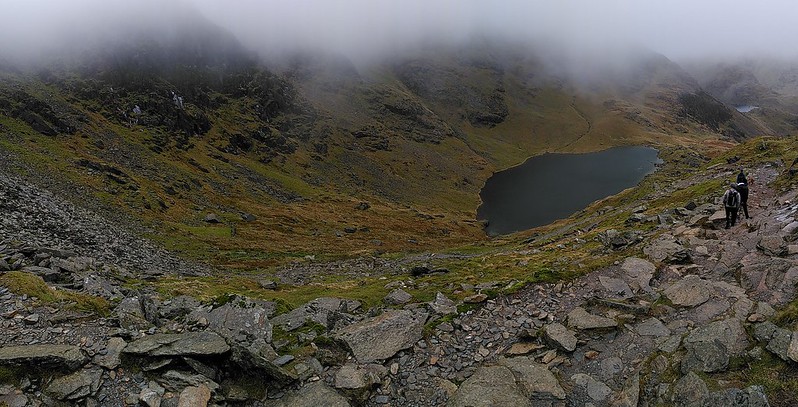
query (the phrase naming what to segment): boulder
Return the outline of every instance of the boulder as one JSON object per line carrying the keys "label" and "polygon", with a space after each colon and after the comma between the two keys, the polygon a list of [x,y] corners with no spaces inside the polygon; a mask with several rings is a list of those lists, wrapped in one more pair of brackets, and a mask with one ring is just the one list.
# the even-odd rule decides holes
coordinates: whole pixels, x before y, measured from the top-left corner
{"label": "boulder", "polygon": [[534,405],[517,385],[513,373],[509,368],[502,366],[482,366],[460,386],[455,394],[448,400],[447,407],[482,407],[507,406],[530,407]]}
{"label": "boulder", "polygon": [[658,319],[654,317],[652,317],[636,325],[635,329],[639,335],[644,336],[650,336],[659,337],[666,336],[670,335],[671,331]]}
{"label": "boulder", "polygon": [[189,316],[189,320],[198,320],[204,317],[208,322],[208,328],[231,342],[250,342],[259,339],[270,342],[272,338],[272,326],[267,316],[269,311],[261,305],[236,301],[231,301],[208,312],[204,311],[195,311]]}
{"label": "boulder", "polygon": [[716,321],[692,330],[683,341],[685,348],[689,348],[692,344],[703,342],[719,342],[734,356],[742,355],[748,347],[749,343],[743,326],[740,320],[733,318]]}
{"label": "boulder", "polygon": [[701,304],[707,301],[710,297],[710,283],[696,275],[688,275],[683,278],[664,290],[663,294],[675,305],[689,307],[693,307]]}
{"label": "boulder", "polygon": [[143,309],[141,301],[138,297],[129,297],[123,299],[114,310],[113,314],[119,322],[119,326],[125,329],[132,330],[145,330],[151,327],[152,325],[145,317],[144,309]]}
{"label": "boulder", "polygon": [[591,314],[581,307],[576,307],[567,315],[567,323],[569,327],[581,330],[592,329],[601,329],[617,327],[617,321],[604,317]]}
{"label": "boulder", "polygon": [[127,342],[123,338],[114,337],[109,339],[108,343],[105,350],[105,353],[96,355],[93,359],[93,363],[109,370],[112,370],[119,366],[120,362],[120,355],[123,349],[127,346]]}
{"label": "boulder", "polygon": [[555,376],[546,366],[535,362],[532,358],[524,357],[514,357],[516,358],[501,359],[499,363],[512,371],[516,378],[517,383],[527,397],[536,400],[564,400],[566,395],[564,390]]}
{"label": "boulder", "polygon": [[544,338],[551,346],[561,349],[567,352],[572,352],[576,349],[577,341],[575,334],[564,326],[558,323],[553,323],[545,326],[543,330]]}
{"label": "boulder", "polygon": [[322,381],[317,381],[308,384],[298,390],[288,394],[274,403],[272,407],[317,407],[321,406],[330,407],[351,407],[347,399],[328,386]]}
{"label": "boulder", "polygon": [[647,246],[643,251],[652,261],[671,264],[681,264],[688,263],[690,260],[689,250],[688,250],[680,244],[671,236],[664,235]]}
{"label": "boulder", "polygon": [[410,347],[421,338],[423,328],[428,315],[420,312],[415,313],[407,310],[389,310],[378,316],[347,326],[335,335],[336,338],[343,341],[348,345],[358,362],[363,363],[369,363],[390,358],[399,351]]}
{"label": "boulder", "polygon": [[633,297],[633,293],[631,288],[629,286],[625,281],[621,279],[604,276],[600,276],[599,281],[602,286],[606,291],[609,298],[622,299],[627,299]]}
{"label": "boulder", "polygon": [[576,387],[583,389],[587,394],[589,398],[596,402],[604,402],[612,393],[612,389],[604,383],[597,380],[591,376],[586,374],[578,373],[570,377]]}
{"label": "boulder", "polygon": [[400,305],[405,304],[411,301],[413,297],[408,293],[401,289],[397,288],[390,292],[384,299],[385,303],[392,305]]}
{"label": "boulder", "polygon": [[102,369],[96,368],[79,371],[67,376],[60,377],[52,381],[46,388],[46,392],[54,398],[58,400],[78,400],[90,395],[96,394],[100,387],[102,373]]}
{"label": "boulder", "polygon": [[742,390],[736,388],[720,390],[712,393],[705,398],[701,407],[769,407],[769,402],[762,386],[754,385]]}
{"label": "boulder", "polygon": [[234,344],[231,351],[230,362],[241,370],[241,373],[250,375],[265,376],[278,383],[283,385],[288,384],[298,379],[298,375],[293,371],[283,368],[274,362],[279,357],[270,345],[259,339],[251,344]]}
{"label": "boulder", "polygon": [[729,353],[726,347],[720,341],[713,341],[711,342],[701,342],[685,345],[687,353],[681,362],[681,369],[682,373],[690,373],[694,371],[708,372],[716,372],[725,370],[728,366],[729,360]]}
{"label": "boulder", "polygon": [[221,223],[221,221],[217,214],[213,213],[208,213],[204,218],[205,223],[216,224]]}
{"label": "boulder", "polygon": [[[336,322],[361,306],[360,302],[353,300],[343,299],[331,297],[321,297],[313,300],[287,313],[274,317],[271,321],[275,326],[279,326],[286,331],[293,331],[303,326],[308,321],[323,325],[330,329],[336,328]],[[331,319],[331,315],[336,316]]]}
{"label": "boulder", "polygon": [[77,346],[65,345],[51,345],[32,345],[10,346],[0,348],[0,366],[18,366],[27,367],[34,366],[39,368],[52,369],[67,372],[72,372],[84,365],[89,360]]}
{"label": "boulder", "polygon": [[455,303],[444,295],[442,293],[438,292],[434,301],[427,304],[433,313],[441,315],[448,315],[457,313],[457,307]]}
{"label": "boulder", "polygon": [[621,265],[621,269],[624,277],[628,282],[634,292],[642,291],[645,292],[651,292],[650,282],[656,270],[656,268],[654,264],[646,260],[633,257],[625,259]]}
{"label": "boulder", "polygon": [[377,364],[371,364],[360,366],[353,364],[346,364],[339,369],[334,378],[334,384],[335,388],[345,390],[365,390],[369,389],[373,386],[379,384],[387,374],[387,370],[384,366]]}
{"label": "boulder", "polygon": [[777,235],[765,235],[767,236],[762,236],[757,244],[757,248],[767,255],[777,257],[786,255],[787,251],[787,247],[786,243],[782,237]]}
{"label": "boulder", "polygon": [[186,387],[180,394],[178,403],[178,407],[206,407],[211,397],[211,391],[209,387],[203,383],[198,386],[194,386]]}
{"label": "boulder", "polygon": [[156,356],[209,356],[225,354],[230,351],[230,348],[222,337],[213,332],[189,332],[181,334],[158,334],[146,336],[131,343],[123,350],[124,354],[147,356],[151,357]]}
{"label": "boulder", "polygon": [[703,400],[710,394],[706,384],[699,376],[692,372],[690,372],[678,380],[673,387],[672,400],[676,406],[693,407],[702,407]]}
{"label": "boulder", "polygon": [[159,309],[159,315],[163,318],[173,320],[184,317],[189,314],[200,306],[200,302],[194,298],[185,295],[181,296],[178,296],[164,302]]}

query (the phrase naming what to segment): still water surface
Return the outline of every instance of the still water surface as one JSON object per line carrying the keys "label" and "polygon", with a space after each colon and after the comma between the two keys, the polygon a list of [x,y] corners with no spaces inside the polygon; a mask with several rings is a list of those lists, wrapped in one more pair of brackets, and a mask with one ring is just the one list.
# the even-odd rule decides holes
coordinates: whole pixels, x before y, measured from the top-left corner
{"label": "still water surface", "polygon": [[613,195],[640,182],[648,174],[653,172],[658,161],[656,149],[639,146],[613,148],[599,152],[582,154],[545,154],[530,158],[521,165],[496,173],[488,179],[480,194],[483,204],[478,208],[477,217],[489,222],[486,232],[491,235],[505,234],[541,226],[566,217],[584,208],[594,201]]}

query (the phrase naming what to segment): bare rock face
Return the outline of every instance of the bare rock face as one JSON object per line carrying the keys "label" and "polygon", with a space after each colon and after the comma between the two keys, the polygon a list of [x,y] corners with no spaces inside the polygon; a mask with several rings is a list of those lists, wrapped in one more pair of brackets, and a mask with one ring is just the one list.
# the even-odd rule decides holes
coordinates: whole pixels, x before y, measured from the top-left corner
{"label": "bare rock face", "polygon": [[416,313],[406,310],[387,311],[376,317],[348,326],[339,332],[335,337],[347,343],[356,359],[361,363],[367,363],[390,358],[398,352],[411,346],[421,338],[424,324],[427,318],[427,313]]}
{"label": "bare rock face", "polygon": [[21,346],[12,346],[0,348],[0,366],[33,366],[49,368],[64,371],[73,371],[84,365],[88,360],[77,346],[65,345],[25,345]]}

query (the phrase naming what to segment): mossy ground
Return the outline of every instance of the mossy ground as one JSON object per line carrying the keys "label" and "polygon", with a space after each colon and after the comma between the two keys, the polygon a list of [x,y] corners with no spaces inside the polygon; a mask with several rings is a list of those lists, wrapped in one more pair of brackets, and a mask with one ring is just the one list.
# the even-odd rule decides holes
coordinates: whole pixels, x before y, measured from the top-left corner
{"label": "mossy ground", "polygon": [[37,298],[43,304],[61,304],[68,308],[71,308],[82,311],[94,312],[101,316],[106,316],[110,314],[110,308],[111,304],[103,298],[56,289],[49,286],[43,281],[41,277],[28,273],[19,271],[11,271],[0,276],[0,286],[4,286],[14,293],[20,295],[26,295]]}

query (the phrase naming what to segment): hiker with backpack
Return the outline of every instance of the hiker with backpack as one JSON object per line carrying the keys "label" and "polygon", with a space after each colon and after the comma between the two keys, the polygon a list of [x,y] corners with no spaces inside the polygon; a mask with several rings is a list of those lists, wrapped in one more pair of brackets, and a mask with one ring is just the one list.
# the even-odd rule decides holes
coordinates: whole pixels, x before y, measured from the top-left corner
{"label": "hiker with backpack", "polygon": [[748,211],[748,199],[749,193],[748,180],[741,168],[737,178],[737,185],[736,189],[740,194],[740,206],[743,209],[746,219],[750,219]]}
{"label": "hiker with backpack", "polygon": [[736,223],[738,211],[740,204],[741,198],[740,194],[737,190],[737,183],[732,183],[723,195],[723,202],[725,209],[726,221],[725,228],[728,229]]}

